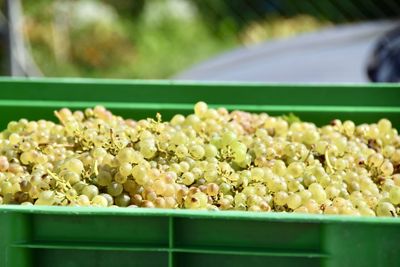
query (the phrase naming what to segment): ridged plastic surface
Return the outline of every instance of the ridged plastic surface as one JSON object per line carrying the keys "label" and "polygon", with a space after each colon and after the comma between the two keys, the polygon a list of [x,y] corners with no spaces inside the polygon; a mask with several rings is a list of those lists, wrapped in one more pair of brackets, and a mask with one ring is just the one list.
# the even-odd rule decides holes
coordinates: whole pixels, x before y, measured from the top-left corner
{"label": "ridged plastic surface", "polygon": [[[400,232],[400,219],[310,215],[275,213],[231,212],[217,212],[178,210],[77,208],[73,207],[29,207],[0,205],[0,266],[42,267],[105,266],[301,266],[400,266],[399,248]],[[24,117],[30,119],[54,119],[52,111],[60,107],[83,108],[103,104],[117,114],[127,117],[138,118],[153,116],[159,111],[167,119],[177,112],[186,114],[190,112],[194,103],[202,99],[212,105],[273,114],[293,112],[304,120],[325,124],[334,118],[354,120],[358,123],[375,121],[383,117],[389,118],[398,129],[400,122],[400,85],[296,85],[230,84],[206,84],[158,82],[95,80],[68,80],[62,79],[40,80],[22,80],[0,79],[0,127],[4,128],[7,122]]]}

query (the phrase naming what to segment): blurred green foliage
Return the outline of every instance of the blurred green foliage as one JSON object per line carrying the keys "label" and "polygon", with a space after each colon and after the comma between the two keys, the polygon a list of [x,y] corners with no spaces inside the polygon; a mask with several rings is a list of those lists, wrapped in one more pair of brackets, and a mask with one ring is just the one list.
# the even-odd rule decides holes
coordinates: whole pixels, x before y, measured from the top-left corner
{"label": "blurred green foliage", "polygon": [[[157,22],[150,21],[144,16],[145,8],[144,1],[102,1],[114,9],[118,18],[107,24],[95,22],[75,27],[68,26],[67,35],[58,32],[55,23],[54,1],[45,0],[33,1],[25,0],[24,5],[26,17],[26,33],[29,38],[32,52],[36,61],[46,76],[72,76],[95,77],[130,78],[166,78],[198,62],[235,46],[237,42],[234,32],[227,33],[223,38],[214,35],[200,17],[195,16],[189,19],[183,19],[172,16],[164,16]],[[56,58],[59,53],[68,55],[63,58]],[[57,35],[63,35],[58,38],[63,40],[57,42]],[[69,47],[63,47],[67,41]]]}
{"label": "blurred green foliage", "polygon": [[312,30],[324,24],[312,18],[301,16],[288,19],[277,14],[274,4],[280,1],[271,0],[267,6],[263,0],[132,0],[23,0],[25,19],[25,31],[35,60],[45,76],[109,77],[114,78],[167,78],[201,61],[242,44],[250,44],[274,37],[289,36],[295,33]]}

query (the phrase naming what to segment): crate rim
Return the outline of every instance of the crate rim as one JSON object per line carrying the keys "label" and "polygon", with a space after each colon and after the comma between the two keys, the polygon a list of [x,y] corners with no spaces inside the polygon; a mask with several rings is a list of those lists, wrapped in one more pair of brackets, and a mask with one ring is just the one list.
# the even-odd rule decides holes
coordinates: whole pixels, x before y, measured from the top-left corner
{"label": "crate rim", "polygon": [[60,84],[87,84],[87,85],[100,83],[106,85],[157,85],[164,86],[168,85],[189,86],[224,86],[239,87],[243,86],[260,87],[294,87],[298,88],[313,87],[330,87],[334,88],[346,86],[358,87],[365,88],[363,87],[374,88],[400,88],[400,84],[392,83],[285,83],[263,82],[253,82],[219,81],[208,81],[186,80],[160,79],[126,79],[104,78],[90,78],[68,77],[8,77],[4,76],[0,78],[0,83],[40,83],[51,84],[55,83]]}
{"label": "crate rim", "polygon": [[360,216],[309,214],[278,212],[262,212],[240,211],[214,211],[200,210],[178,209],[162,209],[140,208],[120,208],[82,207],[54,206],[32,206],[10,205],[0,205],[0,213],[11,213],[41,215],[52,215],[81,216],[85,215],[110,216],[121,216],[136,217],[140,216],[151,217],[167,217],[207,219],[249,220],[254,221],[268,221],[289,222],[312,223],[350,223],[373,224],[377,223],[384,224],[393,224],[400,225],[400,218],[386,217],[368,217]]}

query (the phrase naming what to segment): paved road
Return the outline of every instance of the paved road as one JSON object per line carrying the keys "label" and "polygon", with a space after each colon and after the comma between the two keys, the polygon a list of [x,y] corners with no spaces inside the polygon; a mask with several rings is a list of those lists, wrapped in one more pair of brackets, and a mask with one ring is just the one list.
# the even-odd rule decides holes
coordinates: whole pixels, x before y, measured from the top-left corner
{"label": "paved road", "polygon": [[365,68],[368,57],[375,43],[380,36],[400,23],[391,21],[356,24],[329,28],[316,32],[289,39],[270,41],[255,46],[239,48],[193,67],[193,68],[178,75],[173,79],[188,80],[233,81],[284,82],[294,82],[298,83],[305,82],[342,82],[359,83],[368,82],[365,72]]}

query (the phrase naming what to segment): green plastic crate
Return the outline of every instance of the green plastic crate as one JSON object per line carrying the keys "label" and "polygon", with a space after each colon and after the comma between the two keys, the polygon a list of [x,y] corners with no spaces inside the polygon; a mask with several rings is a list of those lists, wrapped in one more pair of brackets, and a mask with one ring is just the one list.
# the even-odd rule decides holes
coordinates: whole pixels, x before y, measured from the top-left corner
{"label": "green plastic crate", "polygon": [[[217,212],[178,210],[80,208],[68,207],[32,207],[0,205],[0,266],[34,267],[115,266],[314,266],[400,266],[400,218],[368,218],[275,213],[260,213],[229,211]],[[30,119],[54,119],[53,110],[61,107],[82,108],[103,104],[117,114],[127,117],[137,118],[154,117],[158,111],[167,119],[177,112],[186,114],[190,112],[194,103],[202,99],[211,105],[274,114],[293,112],[303,119],[324,125],[334,118],[351,119],[359,123],[376,121],[383,117],[388,117],[399,130],[400,123],[400,85],[298,85],[165,82],[155,81],[78,80],[58,79],[18,80],[2,78],[0,82],[0,128],[4,128],[7,122],[24,117]]]}

